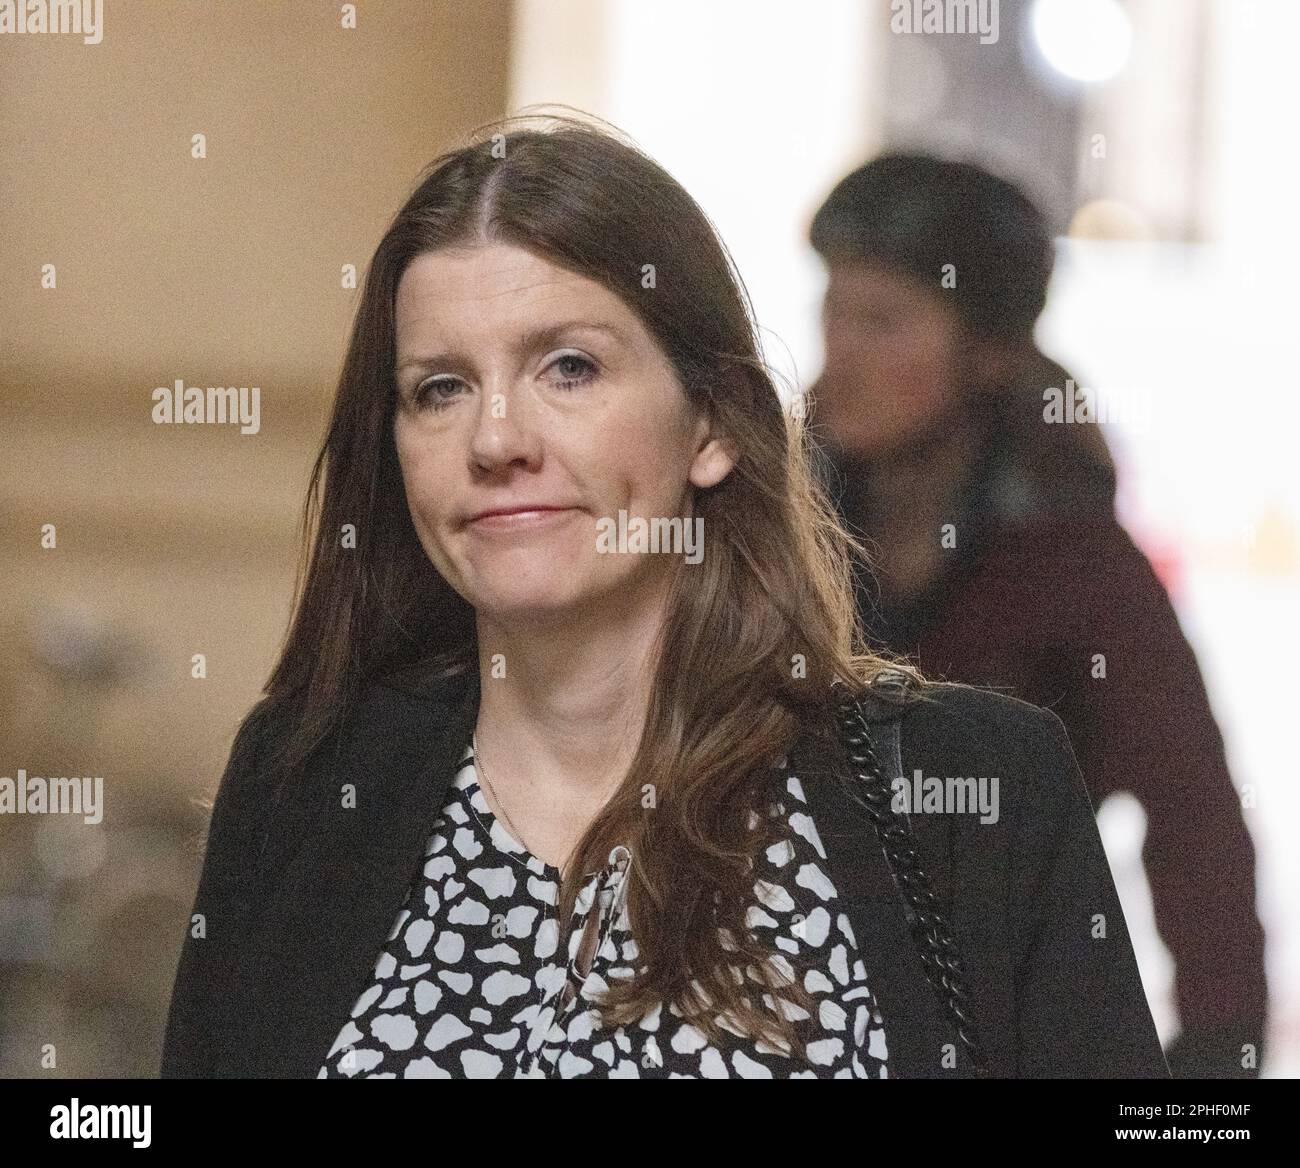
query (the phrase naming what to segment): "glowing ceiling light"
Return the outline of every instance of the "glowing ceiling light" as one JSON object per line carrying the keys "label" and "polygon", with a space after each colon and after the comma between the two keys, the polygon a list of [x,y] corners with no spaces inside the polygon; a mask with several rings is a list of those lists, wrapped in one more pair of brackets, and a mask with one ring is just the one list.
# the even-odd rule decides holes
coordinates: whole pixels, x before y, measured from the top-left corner
{"label": "glowing ceiling light", "polygon": [[1044,58],[1062,74],[1079,81],[1095,82],[1109,80],[1124,66],[1131,48],[1132,30],[1128,16],[1116,0],[1035,0],[1031,15],[1031,25],[1035,41]]}

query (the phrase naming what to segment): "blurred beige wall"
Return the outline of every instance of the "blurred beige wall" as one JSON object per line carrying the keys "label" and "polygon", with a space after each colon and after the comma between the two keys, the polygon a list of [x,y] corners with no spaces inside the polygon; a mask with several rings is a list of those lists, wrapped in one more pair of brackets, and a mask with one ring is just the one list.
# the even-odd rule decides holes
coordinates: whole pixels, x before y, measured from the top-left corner
{"label": "blurred beige wall", "polygon": [[[107,0],[102,43],[86,46],[78,36],[0,36],[0,476],[0,549],[6,569],[0,591],[0,773],[104,774],[109,817],[114,796],[155,785],[212,793],[237,720],[252,703],[274,660],[288,617],[300,510],[310,463],[323,431],[358,291],[342,287],[342,265],[355,264],[359,282],[381,231],[426,164],[481,123],[506,113],[511,14],[508,0],[395,0],[358,4],[355,29],[341,28],[343,5],[326,0],[279,3]],[[190,386],[259,386],[262,429],[254,436],[229,425],[157,425],[151,391],[179,380]],[[40,547],[44,524],[57,525],[57,549]],[[191,678],[191,658],[206,655],[207,680]],[[194,134],[206,136],[206,158],[192,157]],[[54,265],[57,287],[42,288],[43,266]]]}

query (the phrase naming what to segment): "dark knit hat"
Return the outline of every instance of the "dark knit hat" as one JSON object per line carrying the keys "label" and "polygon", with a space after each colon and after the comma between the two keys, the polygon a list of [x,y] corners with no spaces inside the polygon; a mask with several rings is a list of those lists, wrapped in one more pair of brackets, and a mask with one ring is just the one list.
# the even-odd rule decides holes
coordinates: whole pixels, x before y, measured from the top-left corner
{"label": "dark knit hat", "polygon": [[[977,335],[999,339],[1027,339],[1044,305],[1053,262],[1052,239],[1043,216],[1021,189],[974,164],[944,160],[921,153],[889,152],[856,169],[837,184],[815,216],[810,231],[811,244],[826,261],[867,260],[900,268],[947,297]],[[955,288],[941,284],[946,264],[955,267]]]}

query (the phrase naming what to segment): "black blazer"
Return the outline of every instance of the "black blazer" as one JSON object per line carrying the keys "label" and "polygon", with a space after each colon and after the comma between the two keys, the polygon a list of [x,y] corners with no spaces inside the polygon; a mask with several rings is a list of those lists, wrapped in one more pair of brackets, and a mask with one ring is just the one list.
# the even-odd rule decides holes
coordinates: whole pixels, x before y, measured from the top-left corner
{"label": "black blazer", "polygon": [[[161,1068],[163,1077],[315,1077],[389,935],[477,719],[479,680],[471,671],[456,679],[368,684],[331,746],[314,755],[304,778],[291,785],[272,781],[263,762],[284,721],[263,699],[241,725],[216,797],[195,907],[205,927],[185,934],[167,1025]],[[1000,818],[981,825],[978,815],[913,813],[919,854],[964,957],[972,1011],[992,1075],[1008,1077],[1169,1077],[1088,797],[1060,719],[1048,711],[996,693],[946,683],[934,690],[935,700],[910,706],[900,726],[903,774],[999,777]],[[888,863],[866,815],[841,784],[848,763],[837,743],[806,733],[791,753],[828,855],[829,874],[844,901],[887,1029],[890,1077],[969,1077],[973,1071],[917,956]],[[355,807],[344,806],[343,785],[355,785]],[[1104,916],[1105,938],[1094,938],[1094,914]]]}

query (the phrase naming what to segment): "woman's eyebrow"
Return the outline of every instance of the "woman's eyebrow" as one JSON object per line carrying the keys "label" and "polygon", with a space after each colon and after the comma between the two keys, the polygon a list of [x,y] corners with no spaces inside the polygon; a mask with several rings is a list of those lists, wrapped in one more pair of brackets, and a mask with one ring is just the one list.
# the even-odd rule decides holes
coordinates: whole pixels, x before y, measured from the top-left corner
{"label": "woman's eyebrow", "polygon": [[[517,353],[528,353],[552,344],[565,335],[582,332],[596,332],[605,334],[620,344],[630,346],[632,342],[623,329],[612,323],[584,320],[573,320],[531,329],[520,338],[516,346]],[[401,358],[396,367],[397,373],[409,368],[424,368],[436,366],[456,366],[470,364],[465,355],[452,350],[425,355],[414,355]]]}

